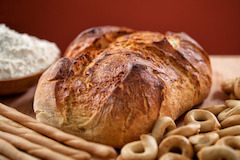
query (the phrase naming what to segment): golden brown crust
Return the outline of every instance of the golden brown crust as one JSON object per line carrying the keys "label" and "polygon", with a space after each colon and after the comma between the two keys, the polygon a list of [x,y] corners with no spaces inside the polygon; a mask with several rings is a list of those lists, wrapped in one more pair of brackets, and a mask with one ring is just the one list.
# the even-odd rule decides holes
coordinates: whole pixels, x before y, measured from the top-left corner
{"label": "golden brown crust", "polygon": [[78,36],[70,45],[65,54],[66,58],[61,59],[44,73],[39,82],[35,98],[34,109],[37,115],[37,119],[51,125],[58,127],[65,131],[82,137],[89,140],[111,145],[118,148],[131,141],[138,139],[141,134],[150,132],[158,116],[169,116],[176,120],[182,114],[193,106],[202,102],[207,96],[210,90],[211,84],[211,71],[210,62],[207,54],[197,43],[184,33],[177,34],[169,32],[165,35],[156,32],[134,31],[130,29],[115,27],[101,27],[85,31]]}
{"label": "golden brown crust", "polygon": [[64,55],[66,57],[75,57],[86,51],[92,51],[96,52],[96,51],[100,50],[100,51],[108,47],[108,45],[112,42],[118,37],[133,32],[133,30],[128,28],[122,27],[109,26],[105,26],[103,27],[91,28],[84,31],[80,33],[68,47],[65,52]]}

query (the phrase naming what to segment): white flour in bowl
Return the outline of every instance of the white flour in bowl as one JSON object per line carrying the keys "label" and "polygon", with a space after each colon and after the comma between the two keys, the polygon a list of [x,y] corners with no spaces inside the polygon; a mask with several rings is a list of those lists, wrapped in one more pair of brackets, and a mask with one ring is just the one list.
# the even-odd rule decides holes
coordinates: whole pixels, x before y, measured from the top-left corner
{"label": "white flour in bowl", "polygon": [[4,24],[0,24],[0,79],[4,79],[11,78],[21,77],[25,76],[42,71],[48,67],[58,59],[60,55],[60,51],[55,43],[49,42],[45,40],[41,40],[35,37],[31,36],[27,34],[21,34],[15,31],[10,29]]}

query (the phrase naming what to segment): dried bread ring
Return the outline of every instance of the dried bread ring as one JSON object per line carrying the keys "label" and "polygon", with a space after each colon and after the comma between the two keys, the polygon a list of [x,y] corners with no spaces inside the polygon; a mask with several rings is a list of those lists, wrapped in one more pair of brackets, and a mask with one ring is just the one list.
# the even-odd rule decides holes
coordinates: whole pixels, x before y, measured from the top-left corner
{"label": "dried bread ring", "polygon": [[165,136],[167,137],[173,135],[181,135],[187,137],[191,136],[195,134],[198,134],[200,130],[201,125],[198,123],[190,123],[190,124],[183,126],[180,127],[168,132]]}
{"label": "dried bread ring", "polygon": [[129,160],[127,159],[136,160],[153,160],[156,158],[158,151],[158,147],[156,141],[152,136],[145,134],[144,134],[140,136],[141,141],[137,141],[129,143],[124,146],[121,151],[121,155],[122,159],[124,159]]}
{"label": "dried bread ring", "polygon": [[227,136],[225,137],[224,137],[218,140],[216,144],[215,145],[223,146],[227,146],[232,148],[236,150],[239,155],[240,158],[240,136]]}
{"label": "dried bread ring", "polygon": [[240,99],[240,77],[236,78],[236,79],[233,86],[234,95],[235,95],[237,99]]}
{"label": "dried bread ring", "polygon": [[235,150],[238,154],[240,159],[240,136],[227,136],[222,138],[214,145],[218,145],[222,146],[223,145],[228,146],[234,149],[235,149]]}
{"label": "dried bread ring", "polygon": [[236,125],[240,125],[240,114],[238,115],[233,115],[225,119],[220,123],[223,128],[224,128]]}
{"label": "dried bread ring", "polygon": [[236,100],[230,99],[232,100],[226,100],[225,103],[227,107],[232,108],[237,107],[235,106],[240,106],[240,100]]}
{"label": "dried bread ring", "polygon": [[158,156],[159,158],[165,154],[165,153],[178,151],[180,150],[182,155],[188,157],[188,158],[192,158],[193,156],[193,149],[191,144],[187,138],[183,136],[179,135],[171,135],[173,136],[166,137],[160,144],[158,150],[159,151]]}
{"label": "dried bread ring", "polygon": [[202,148],[213,145],[214,144],[219,140],[219,136],[218,134],[213,132],[208,132],[210,133],[196,135],[189,137],[189,141],[194,145],[194,149],[196,153],[197,152],[201,150]]}
{"label": "dried bread ring", "polygon": [[240,115],[240,105],[238,106],[237,106],[233,108],[228,108],[224,110],[220,113],[219,113],[218,117],[217,117],[220,122],[229,117],[233,115]]}
{"label": "dried bread ring", "polygon": [[219,114],[217,117],[217,118],[220,122],[227,118],[229,116],[231,109],[232,108],[227,108],[220,113]]}
{"label": "dried bread ring", "polygon": [[151,135],[156,139],[158,145],[159,143],[160,145],[161,139],[162,141],[164,134],[167,132],[165,131],[170,131],[176,129],[176,125],[174,121],[169,117],[165,116],[166,117],[162,117],[157,120],[153,128]]}
{"label": "dried bread ring", "polygon": [[240,125],[234,125],[236,126],[232,126],[224,129],[222,129],[214,132],[216,133],[220,136],[219,137],[231,136],[240,135]]}
{"label": "dried bread ring", "polygon": [[184,122],[185,124],[194,123],[199,123],[201,125],[200,132],[207,132],[212,131],[221,127],[217,119],[214,115],[214,114],[206,110],[198,109],[193,109],[186,114],[184,118]]}
{"label": "dried bread ring", "polygon": [[224,81],[221,86],[223,91],[227,92],[228,93],[234,92],[233,91],[234,86],[233,88],[235,80],[235,79],[228,79]]}
{"label": "dried bread ring", "polygon": [[232,148],[225,146],[219,146],[216,145],[212,146],[206,147],[200,150],[197,154],[197,156],[199,160],[217,160],[221,159],[228,160],[239,160],[237,152],[235,152]]}
{"label": "dried bread ring", "polygon": [[208,107],[207,107],[201,109],[209,111],[215,115],[217,115],[221,112],[227,108],[227,106],[223,104],[221,105],[215,105]]}
{"label": "dried bread ring", "polygon": [[165,153],[161,158],[160,156],[159,160],[191,160],[189,158],[184,156],[180,154],[168,152],[169,153]]}

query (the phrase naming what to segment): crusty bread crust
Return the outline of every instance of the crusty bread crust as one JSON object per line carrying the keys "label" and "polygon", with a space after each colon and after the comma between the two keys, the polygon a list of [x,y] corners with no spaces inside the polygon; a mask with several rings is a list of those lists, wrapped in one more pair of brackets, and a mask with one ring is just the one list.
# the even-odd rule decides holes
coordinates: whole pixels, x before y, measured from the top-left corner
{"label": "crusty bread crust", "polygon": [[195,105],[199,104],[207,97],[211,87],[211,68],[209,58],[207,54],[198,43],[184,33],[177,34],[169,32],[164,35],[156,32],[136,31],[125,28],[108,26],[89,29],[81,33],[70,45],[64,54],[66,58],[62,58],[48,69],[42,76],[39,82],[35,96],[34,105],[34,110],[38,120],[84,138],[91,141],[107,144],[119,148],[130,141],[137,140],[141,134],[150,132],[155,122],[159,116],[170,116],[175,120],[181,115]]}

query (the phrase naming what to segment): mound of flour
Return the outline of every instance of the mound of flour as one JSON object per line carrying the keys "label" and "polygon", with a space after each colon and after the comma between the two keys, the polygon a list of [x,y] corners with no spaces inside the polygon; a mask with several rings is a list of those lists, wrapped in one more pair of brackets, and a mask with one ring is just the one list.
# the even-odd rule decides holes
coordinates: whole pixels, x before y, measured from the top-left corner
{"label": "mound of flour", "polygon": [[28,75],[39,72],[45,69],[58,59],[60,55],[60,51],[54,42],[52,43],[45,40],[41,40],[35,37],[25,34],[21,34],[15,31],[10,29],[4,24],[0,24],[0,79],[14,78]]}

